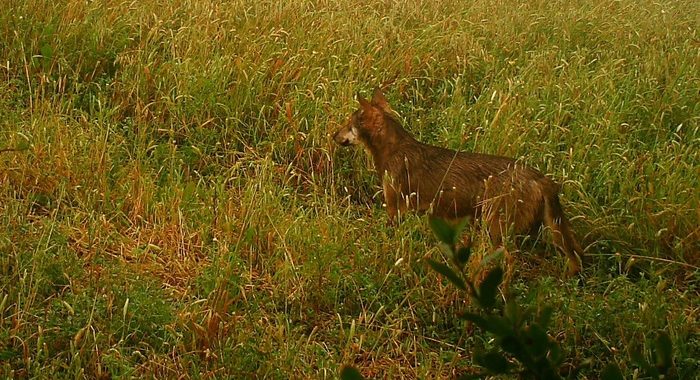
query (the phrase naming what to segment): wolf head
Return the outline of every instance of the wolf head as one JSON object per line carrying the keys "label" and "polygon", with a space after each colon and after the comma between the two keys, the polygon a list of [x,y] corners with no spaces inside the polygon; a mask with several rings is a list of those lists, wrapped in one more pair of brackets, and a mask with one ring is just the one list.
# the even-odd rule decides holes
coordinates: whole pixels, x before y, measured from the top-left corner
{"label": "wolf head", "polygon": [[381,90],[377,88],[374,93],[370,102],[357,93],[357,98],[360,108],[353,113],[347,121],[333,136],[334,141],[340,145],[345,146],[360,144],[367,146],[373,141],[380,139],[384,131],[387,117],[393,117],[393,111],[387,102]]}

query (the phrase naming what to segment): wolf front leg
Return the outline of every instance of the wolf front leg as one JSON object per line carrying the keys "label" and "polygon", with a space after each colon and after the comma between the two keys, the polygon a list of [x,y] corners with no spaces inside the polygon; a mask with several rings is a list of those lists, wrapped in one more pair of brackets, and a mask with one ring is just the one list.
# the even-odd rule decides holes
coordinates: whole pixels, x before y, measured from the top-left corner
{"label": "wolf front leg", "polygon": [[388,173],[384,173],[382,180],[384,200],[388,215],[389,219],[389,224],[393,226],[397,224],[400,213],[406,209],[401,207],[402,205],[399,194],[396,189],[393,182],[394,182]]}

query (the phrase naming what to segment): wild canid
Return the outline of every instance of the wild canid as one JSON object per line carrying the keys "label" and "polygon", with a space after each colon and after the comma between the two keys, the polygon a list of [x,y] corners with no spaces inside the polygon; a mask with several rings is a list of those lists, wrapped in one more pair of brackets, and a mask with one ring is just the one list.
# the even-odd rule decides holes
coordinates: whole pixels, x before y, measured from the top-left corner
{"label": "wild canid", "polygon": [[572,275],[581,271],[583,252],[564,214],[558,196],[560,186],[538,171],[510,158],[485,154],[455,151],[422,143],[413,138],[401,125],[381,91],[376,89],[370,102],[358,95],[359,107],[333,136],[335,142],[343,146],[362,144],[371,155],[377,172],[382,181],[384,198],[390,221],[394,224],[398,215],[408,210],[425,211],[436,217],[452,220],[468,217],[475,221],[481,220],[487,228],[490,238],[496,242],[512,229],[515,234],[535,234],[544,223],[551,230],[553,242],[568,258],[568,272]]}

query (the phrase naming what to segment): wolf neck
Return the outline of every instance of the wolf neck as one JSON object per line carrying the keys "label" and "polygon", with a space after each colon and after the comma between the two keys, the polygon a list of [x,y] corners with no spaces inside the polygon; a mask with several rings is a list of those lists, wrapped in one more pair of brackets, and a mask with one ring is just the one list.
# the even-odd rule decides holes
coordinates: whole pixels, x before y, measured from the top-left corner
{"label": "wolf neck", "polygon": [[381,176],[386,168],[387,163],[395,154],[421,145],[421,143],[411,136],[398,122],[388,115],[384,115],[384,123],[381,131],[370,136],[366,140],[366,146],[373,158],[376,171]]}

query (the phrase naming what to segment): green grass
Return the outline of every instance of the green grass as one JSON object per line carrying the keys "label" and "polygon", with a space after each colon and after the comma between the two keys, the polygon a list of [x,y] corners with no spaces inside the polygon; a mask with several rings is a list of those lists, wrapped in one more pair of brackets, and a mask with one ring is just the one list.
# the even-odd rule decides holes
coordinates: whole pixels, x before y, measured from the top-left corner
{"label": "green grass", "polygon": [[[0,14],[0,352],[0,376],[14,378],[172,377],[203,378],[335,378],[343,364],[353,364],[368,378],[448,378],[474,371],[470,348],[489,344],[486,337],[454,318],[467,301],[425,265],[425,258],[442,259],[424,218],[410,215],[399,227],[388,226],[377,179],[364,152],[336,148],[328,135],[357,107],[353,95],[387,83],[386,95],[412,133],[427,143],[521,158],[562,183],[564,204],[589,257],[584,288],[563,279],[564,259],[547,246],[513,256],[510,289],[531,305],[543,300],[555,306],[552,335],[563,345],[570,365],[592,380],[610,360],[619,363],[627,377],[634,373],[627,351],[635,344],[649,343],[662,328],[671,334],[679,374],[689,378],[700,369],[699,302],[700,270],[700,33],[696,1],[472,1],[417,2],[199,1],[90,2],[29,0],[9,2]],[[493,250],[486,240],[476,240],[475,251],[482,254]]]}

